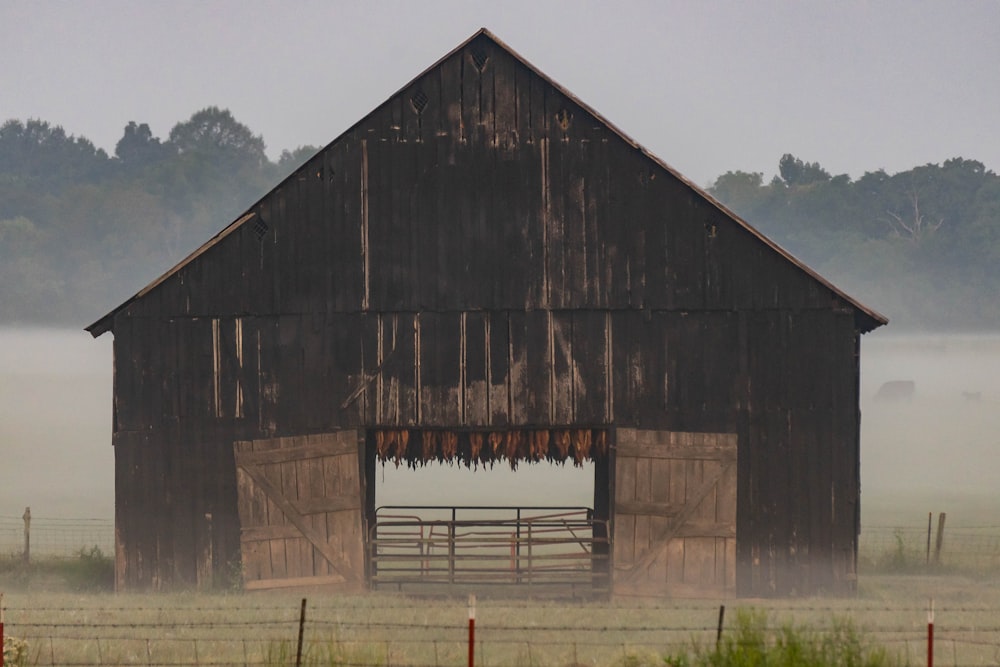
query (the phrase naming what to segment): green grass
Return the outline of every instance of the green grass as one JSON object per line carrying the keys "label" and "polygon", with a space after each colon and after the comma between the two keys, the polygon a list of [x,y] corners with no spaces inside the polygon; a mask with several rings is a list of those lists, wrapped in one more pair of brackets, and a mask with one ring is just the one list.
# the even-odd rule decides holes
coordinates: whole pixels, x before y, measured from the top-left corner
{"label": "green grass", "polygon": [[[996,664],[1000,579],[985,582],[962,577],[862,576],[857,597],[735,600],[620,600],[604,603],[492,598],[478,594],[476,664],[480,667],[569,667],[640,667],[757,665],[766,655],[767,665],[834,664],[861,667],[923,662],[927,602],[933,596],[937,613],[938,663],[963,665]],[[186,593],[140,594],[18,592],[7,589],[7,633],[29,641],[31,664],[205,664],[218,663],[293,665],[302,596],[307,597],[304,665],[464,665],[467,657],[467,598],[415,598],[392,594],[334,595],[309,590],[298,593]],[[723,640],[716,651],[715,634],[720,602],[727,604]]]}
{"label": "green grass", "polygon": [[112,557],[104,554],[97,546],[86,549],[81,549],[73,556],[69,558],[45,557],[32,559],[30,563],[25,563],[20,554],[0,556],[0,589],[11,591],[101,592],[114,590],[114,561]]}
{"label": "green grass", "polygon": [[664,656],[663,662],[670,667],[884,667],[901,664],[900,660],[884,648],[862,637],[849,620],[835,619],[830,627],[824,630],[786,624],[777,629],[769,627],[766,612],[749,610],[739,613],[735,627],[722,637],[714,648],[706,649],[701,645],[696,645],[689,651]]}

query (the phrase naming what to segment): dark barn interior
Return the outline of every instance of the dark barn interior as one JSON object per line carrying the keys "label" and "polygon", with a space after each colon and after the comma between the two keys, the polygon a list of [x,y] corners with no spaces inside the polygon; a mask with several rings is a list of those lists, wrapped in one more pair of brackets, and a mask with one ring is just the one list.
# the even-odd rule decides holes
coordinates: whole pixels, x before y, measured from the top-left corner
{"label": "dark barn interior", "polygon": [[482,29],[363,118],[176,267],[87,328],[95,336],[114,334],[114,440],[116,473],[116,568],[118,589],[210,587],[239,563],[247,589],[316,586],[345,591],[372,588],[387,571],[372,491],[376,465],[444,460],[469,465],[594,461],[596,491],[585,523],[590,579],[611,595],[783,595],[854,590],[859,526],[859,336],[887,322],[786,253]]}

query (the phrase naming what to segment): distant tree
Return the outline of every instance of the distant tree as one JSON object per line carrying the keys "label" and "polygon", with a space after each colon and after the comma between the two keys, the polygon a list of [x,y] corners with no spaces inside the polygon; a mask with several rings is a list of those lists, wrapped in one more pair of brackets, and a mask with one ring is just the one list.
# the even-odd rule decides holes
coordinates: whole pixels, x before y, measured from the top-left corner
{"label": "distant tree", "polygon": [[116,143],[115,155],[123,165],[132,168],[141,168],[159,161],[170,155],[174,152],[171,145],[164,145],[159,138],[154,137],[148,123],[138,124],[134,121],[130,121],[125,128],[122,138]]}
{"label": "distant tree", "polygon": [[37,119],[32,119],[23,123],[18,120],[9,120],[0,127],[0,174],[8,181],[31,183],[31,188],[40,188],[46,192],[80,182],[94,182],[109,174],[109,156],[102,150],[97,149],[89,140],[68,135],[63,128]]}
{"label": "distant tree", "polygon": [[282,151],[277,161],[277,165],[282,174],[287,174],[292,172],[319,152],[320,148],[312,145],[302,145],[291,151],[286,149]]}
{"label": "distant tree", "polygon": [[779,161],[779,171],[782,181],[789,186],[802,186],[830,180],[831,175],[817,163],[809,163],[805,162],[786,152]]}
{"label": "distant tree", "polygon": [[199,153],[203,155],[221,157],[229,160],[233,159],[244,164],[260,167],[267,163],[264,140],[260,135],[256,135],[246,126],[236,120],[229,110],[222,110],[212,105],[197,112],[187,121],[175,125],[169,135],[169,142],[182,154]]}
{"label": "distant tree", "polygon": [[737,201],[751,199],[758,196],[760,190],[763,186],[763,174],[759,172],[729,171],[716,179],[709,189],[710,193],[721,201],[732,204]]}
{"label": "distant tree", "polygon": [[920,200],[920,192],[914,187],[909,190],[905,204],[895,210],[886,210],[887,220],[893,235],[907,240],[912,243],[919,244],[938,230],[944,222],[944,218],[929,217],[926,213],[921,211]]}

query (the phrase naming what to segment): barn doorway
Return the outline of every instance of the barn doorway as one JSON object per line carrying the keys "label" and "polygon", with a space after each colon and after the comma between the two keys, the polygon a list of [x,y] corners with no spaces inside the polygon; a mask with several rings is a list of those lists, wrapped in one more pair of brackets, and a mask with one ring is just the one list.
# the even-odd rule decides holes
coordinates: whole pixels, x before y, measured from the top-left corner
{"label": "barn doorway", "polygon": [[584,597],[605,596],[610,592],[609,495],[610,486],[608,433],[605,429],[563,428],[457,432],[444,430],[368,431],[366,443],[366,514],[368,559],[366,573],[371,589],[424,593],[453,593],[473,589],[479,592]]}

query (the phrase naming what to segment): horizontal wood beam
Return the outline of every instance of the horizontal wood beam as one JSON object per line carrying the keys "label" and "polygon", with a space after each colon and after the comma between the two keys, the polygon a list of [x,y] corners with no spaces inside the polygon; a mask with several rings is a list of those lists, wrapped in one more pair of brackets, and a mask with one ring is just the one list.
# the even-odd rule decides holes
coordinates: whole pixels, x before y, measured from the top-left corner
{"label": "horizontal wood beam", "polygon": [[618,444],[616,455],[619,460],[624,457],[678,460],[712,460],[727,463],[735,461],[737,449],[735,445],[729,446],[701,446],[679,447],[670,446],[666,444],[661,445]]}
{"label": "horizontal wood beam", "polygon": [[319,586],[346,583],[344,577],[337,575],[330,575],[326,576],[304,577],[298,577],[279,579],[266,579],[247,581],[243,584],[246,590],[270,590],[286,588]]}
{"label": "horizontal wood beam", "polygon": [[358,452],[359,448],[358,443],[353,441],[307,445],[296,447],[251,452],[241,451],[235,451],[235,461],[238,466],[245,466],[281,463],[354,453]]}

